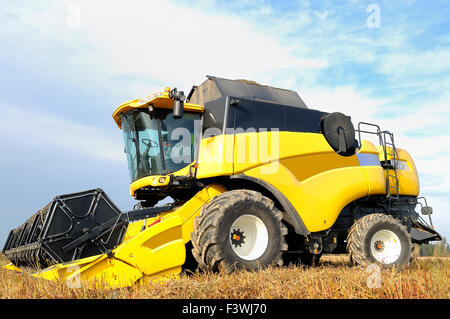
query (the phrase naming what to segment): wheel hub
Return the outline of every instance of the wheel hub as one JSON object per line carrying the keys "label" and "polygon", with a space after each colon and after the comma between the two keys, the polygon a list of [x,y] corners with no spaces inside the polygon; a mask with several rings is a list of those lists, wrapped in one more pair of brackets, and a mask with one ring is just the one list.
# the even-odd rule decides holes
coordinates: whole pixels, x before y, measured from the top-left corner
{"label": "wheel hub", "polygon": [[230,235],[229,239],[232,249],[237,256],[245,260],[255,260],[262,256],[267,249],[269,240],[268,231],[262,220],[258,217],[252,214],[245,214],[238,217],[233,223],[230,228]]}
{"label": "wheel hub", "polygon": [[375,243],[374,248],[377,252],[380,252],[384,250],[385,246],[383,242],[379,240],[378,239]]}
{"label": "wheel hub", "polygon": [[244,238],[245,240],[245,237],[242,231],[238,228],[239,229],[234,229],[232,233],[231,231],[231,243],[236,247],[241,247],[241,245],[245,243]]}
{"label": "wheel hub", "polygon": [[371,240],[371,252],[376,261],[380,262],[387,265],[395,263],[401,255],[402,247],[399,237],[392,231],[385,229],[379,231],[374,234]]}

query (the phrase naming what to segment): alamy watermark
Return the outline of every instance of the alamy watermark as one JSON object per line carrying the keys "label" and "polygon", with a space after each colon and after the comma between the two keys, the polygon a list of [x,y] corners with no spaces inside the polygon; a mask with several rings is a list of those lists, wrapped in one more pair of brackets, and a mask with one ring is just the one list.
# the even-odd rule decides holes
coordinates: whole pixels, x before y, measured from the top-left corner
{"label": "alamy watermark", "polygon": [[78,265],[72,265],[67,268],[67,272],[72,274],[73,275],[69,275],[67,280],[66,281],[66,285],[70,288],[79,288],[81,287],[80,268]]}
{"label": "alamy watermark", "polygon": [[[229,163],[246,164],[266,164],[261,169],[261,173],[268,174],[272,174],[277,172],[279,167],[280,139],[280,133],[278,128],[261,128],[257,129],[251,127],[244,130],[243,128],[227,128],[224,133],[220,128],[209,128],[204,131],[202,135],[204,142],[204,146],[201,150],[200,159],[201,163],[221,163],[225,164]],[[177,142],[172,145],[170,151],[171,159],[175,164],[184,163],[188,164],[192,162],[191,154],[192,142],[191,131],[185,127],[180,127],[173,130],[171,134],[170,139]],[[198,131],[193,135],[198,136]],[[197,124],[193,127],[200,127]]]}
{"label": "alamy watermark", "polygon": [[381,9],[379,5],[377,4],[371,4],[366,8],[366,12],[371,14],[367,17],[366,24],[367,28],[380,28],[381,26]]}
{"label": "alamy watermark", "polygon": [[79,4],[75,3],[72,3],[68,5],[66,10],[68,14],[66,21],[66,24],[69,29],[77,29],[81,27],[81,8]]}
{"label": "alamy watermark", "polygon": [[366,281],[367,287],[370,288],[381,288],[381,269],[379,265],[375,264],[370,264],[366,269],[366,273],[370,273]]}

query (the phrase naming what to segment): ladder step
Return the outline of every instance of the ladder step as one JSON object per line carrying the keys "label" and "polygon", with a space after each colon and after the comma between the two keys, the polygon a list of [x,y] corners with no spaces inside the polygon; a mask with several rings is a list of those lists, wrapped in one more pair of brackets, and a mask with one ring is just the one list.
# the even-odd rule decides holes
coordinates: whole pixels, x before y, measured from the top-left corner
{"label": "ladder step", "polygon": [[[389,208],[390,210],[392,205],[399,206],[399,180],[397,170],[397,164],[399,160],[399,156],[395,145],[394,138],[394,134],[388,131],[382,131],[380,130],[376,133],[379,137],[380,146],[381,146],[384,153],[383,167],[386,171],[386,197],[389,201]],[[390,158],[389,161],[390,164],[388,166],[388,157]],[[395,191],[395,194],[391,194]],[[396,201],[396,203],[392,202]]]}

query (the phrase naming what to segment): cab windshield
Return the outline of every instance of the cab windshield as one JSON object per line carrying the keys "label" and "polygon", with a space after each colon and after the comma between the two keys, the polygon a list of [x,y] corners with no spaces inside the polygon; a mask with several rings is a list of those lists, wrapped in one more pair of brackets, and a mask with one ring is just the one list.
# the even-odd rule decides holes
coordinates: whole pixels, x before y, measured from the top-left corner
{"label": "cab windshield", "polygon": [[199,129],[194,127],[199,124],[200,114],[188,113],[184,113],[182,119],[173,119],[171,110],[156,110],[151,112],[147,110],[139,109],[121,115],[125,149],[127,155],[130,177],[131,181],[133,182],[140,178],[152,175],[163,175],[180,170],[194,161],[195,149]]}

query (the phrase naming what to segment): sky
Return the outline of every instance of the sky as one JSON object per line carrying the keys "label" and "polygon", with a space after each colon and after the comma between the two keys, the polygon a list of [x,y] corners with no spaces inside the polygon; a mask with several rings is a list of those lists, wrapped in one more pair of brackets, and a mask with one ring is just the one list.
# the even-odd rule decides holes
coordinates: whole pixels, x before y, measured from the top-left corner
{"label": "sky", "polygon": [[129,210],[135,202],[129,195],[129,177],[121,132],[110,117],[116,107],[125,101],[145,96],[169,86],[188,92],[192,86],[202,83],[207,75],[236,79],[248,79],[264,84],[296,91],[310,108],[328,112],[339,111],[351,116],[354,124],[360,121],[375,123],[394,133],[397,147],[407,149],[413,157],[419,172],[421,193],[434,209],[433,221],[438,231],[450,239],[450,172],[448,168],[450,161],[450,7],[448,1],[387,1],[365,0],[335,1],[265,1],[261,0],[225,1],[134,1],[90,0],[31,1],[1,0],[0,5],[0,134],[0,201],[0,247],[10,230],[17,227],[57,195],[101,187],[122,210]]}

